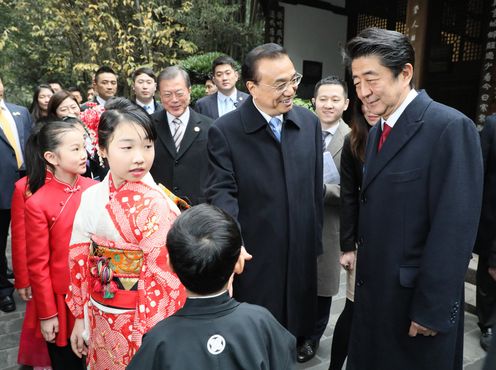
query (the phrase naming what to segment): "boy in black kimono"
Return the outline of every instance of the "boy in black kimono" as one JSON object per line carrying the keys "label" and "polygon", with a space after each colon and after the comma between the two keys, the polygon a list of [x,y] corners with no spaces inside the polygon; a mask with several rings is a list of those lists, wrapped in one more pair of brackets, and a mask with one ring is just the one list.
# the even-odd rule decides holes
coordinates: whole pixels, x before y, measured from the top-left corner
{"label": "boy in black kimono", "polygon": [[247,253],[242,248],[241,236],[236,223],[227,213],[211,205],[201,204],[186,211],[177,219],[168,234],[167,243],[170,264],[187,290],[188,298],[183,308],[168,318],[160,322],[143,337],[142,345],[127,368],[128,370],[199,369],[245,369],[253,370],[258,369],[283,370],[294,369],[296,361],[296,340],[266,309],[259,306],[238,302],[230,297],[228,290],[231,286],[234,273],[242,273]]}

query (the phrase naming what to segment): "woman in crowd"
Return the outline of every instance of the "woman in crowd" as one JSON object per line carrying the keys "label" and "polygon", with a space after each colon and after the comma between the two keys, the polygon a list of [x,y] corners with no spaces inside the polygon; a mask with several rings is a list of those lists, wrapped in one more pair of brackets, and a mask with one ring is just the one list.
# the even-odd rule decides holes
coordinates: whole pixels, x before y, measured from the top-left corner
{"label": "woman in crowd", "polygon": [[350,133],[345,137],[341,157],[341,204],[340,227],[340,243],[342,254],[340,263],[347,271],[347,289],[345,306],[336,323],[331,350],[331,358],[329,370],[341,370],[348,353],[348,345],[352,321],[356,265],[355,267],[356,244],[358,236],[358,224],[359,198],[367,138],[370,128],[378,122],[380,117],[369,112],[359,99],[355,99],[354,112]]}
{"label": "woman in crowd", "polygon": [[156,132],[149,115],[143,110],[126,99],[116,98],[106,104],[106,110],[101,117],[98,130],[99,153],[110,171],[103,181],[85,192],[74,222],[70,251],[71,287],[66,300],[76,319],[71,341],[72,349],[78,356],[87,355],[87,361],[91,369],[124,369],[141,344],[142,336],[158,322],[181,308],[185,301],[185,290],[167,264],[166,236],[174,220],[179,214],[179,210],[157,185],[149,173],[154,157],[154,143]]}
{"label": "woman in crowd", "polygon": [[71,94],[65,90],[61,90],[53,95],[50,99],[48,103],[47,110],[47,114],[50,119],[54,119],[56,118],[61,119],[68,116],[79,118],[81,112],[80,107],[75,97]]}
{"label": "woman in crowd", "polygon": [[[25,207],[26,250],[28,272],[37,315],[36,327],[40,327],[42,336],[46,340],[53,369],[82,369],[82,363],[72,352],[68,341],[74,322],[74,318],[65,303],[65,298],[69,285],[69,269],[68,265],[69,243],[74,217],[80,202],[82,192],[96,182],[80,176],[86,171],[86,151],[84,145],[84,130],[80,122],[74,121],[49,121],[43,125],[30,143],[33,147],[28,150],[29,157],[25,158],[29,168],[28,187],[32,195],[26,200]],[[46,183],[46,177],[48,168],[54,177]]]}
{"label": "woman in crowd", "polygon": [[52,89],[49,85],[45,84],[41,84],[35,88],[33,99],[32,103],[30,107],[30,112],[32,117],[33,123],[36,123],[43,119],[47,118],[48,112],[48,104],[50,99],[54,93]]}

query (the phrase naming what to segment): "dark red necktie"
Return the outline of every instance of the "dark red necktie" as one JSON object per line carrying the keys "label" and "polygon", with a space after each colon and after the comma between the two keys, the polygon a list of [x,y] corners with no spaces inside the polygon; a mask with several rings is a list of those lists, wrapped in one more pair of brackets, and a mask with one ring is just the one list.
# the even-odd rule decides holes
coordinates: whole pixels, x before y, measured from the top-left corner
{"label": "dark red necktie", "polygon": [[378,152],[380,151],[392,129],[386,122],[384,122],[383,129],[378,145]]}

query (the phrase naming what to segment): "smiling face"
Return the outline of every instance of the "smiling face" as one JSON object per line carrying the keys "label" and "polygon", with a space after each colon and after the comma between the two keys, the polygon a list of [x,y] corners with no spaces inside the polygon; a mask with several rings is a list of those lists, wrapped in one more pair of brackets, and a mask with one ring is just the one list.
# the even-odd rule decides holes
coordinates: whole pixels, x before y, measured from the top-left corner
{"label": "smiling face", "polygon": [[346,97],[343,87],[339,84],[324,84],[319,87],[316,96],[313,100],[316,113],[319,118],[323,128],[327,128],[335,124],[342,117],[343,113],[348,107],[349,101]]}
{"label": "smiling face", "polygon": [[190,101],[191,88],[188,88],[184,78],[180,73],[177,76],[171,79],[161,80],[159,86],[161,101],[165,110],[174,116],[177,117],[181,116],[185,111],[189,105]]}
{"label": "smiling face", "polygon": [[56,114],[58,118],[62,118],[68,116],[79,118],[80,114],[80,108],[78,104],[73,98],[69,97],[62,101],[62,103],[57,107],[56,111]]}
{"label": "smiling face", "polygon": [[289,83],[296,75],[296,71],[291,61],[287,55],[282,55],[278,58],[271,59],[263,58],[258,61],[256,67],[256,75],[259,81],[247,81],[247,87],[255,102],[258,108],[270,116],[275,116],[286,113],[292,109],[294,99],[298,85],[290,84],[280,93],[275,87],[285,83]]}
{"label": "smiling face", "polygon": [[60,142],[55,151],[52,152],[48,151],[44,153],[44,157],[52,166],[54,172],[54,176],[58,179],[69,184],[73,183],[78,175],[86,173],[86,167],[87,153],[85,147],[85,132],[82,126],[78,125],[79,126],[70,128],[61,133],[59,138]]}
{"label": "smiling face", "polygon": [[121,122],[115,129],[109,142],[107,148],[100,148],[100,155],[107,159],[114,184],[117,188],[125,182],[136,182],[141,180],[149,171],[153,162],[155,153],[153,141],[147,138],[145,130],[138,124],[131,122]]}
{"label": "smiling face", "polygon": [[411,64],[406,63],[399,75],[395,77],[392,71],[388,68],[382,65],[378,56],[371,55],[357,58],[352,61],[351,67],[354,85],[359,98],[370,112],[379,116],[386,120],[402,103],[410,91],[410,84],[413,74],[413,68]]}

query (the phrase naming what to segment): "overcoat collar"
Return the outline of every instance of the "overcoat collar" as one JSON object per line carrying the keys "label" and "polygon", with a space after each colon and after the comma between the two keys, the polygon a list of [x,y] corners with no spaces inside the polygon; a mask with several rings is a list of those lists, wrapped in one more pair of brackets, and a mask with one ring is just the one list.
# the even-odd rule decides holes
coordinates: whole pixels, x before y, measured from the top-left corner
{"label": "overcoat collar", "polygon": [[176,159],[180,159],[193,143],[202,130],[206,130],[206,128],[201,120],[199,115],[192,109],[190,109],[190,118],[185,128],[185,132],[180,146],[179,152],[176,152],[176,150],[170,130],[165,109],[154,114],[155,118],[158,139],[167,149],[172,157]]}
{"label": "overcoat collar", "polygon": [[420,91],[416,98],[409,104],[395,125],[379,153],[377,151],[379,139],[382,133],[379,122],[370,132],[367,153],[369,156],[366,161],[366,165],[364,170],[363,191],[369,185],[384,168],[411,139],[417,132],[424,123],[423,119],[425,111],[433,101],[425,91]]}
{"label": "overcoat collar", "polygon": [[[248,134],[253,133],[263,128],[267,128],[270,132],[270,129],[267,122],[257,109],[253,103],[253,99],[251,96],[247,98],[245,103],[239,108],[241,120],[244,131]],[[294,124],[297,128],[301,128],[301,123],[297,118],[295,113],[291,110],[284,115],[283,124],[283,131],[285,125],[290,124]]]}
{"label": "overcoat collar", "polygon": [[240,305],[235,299],[231,298],[227,292],[222,295],[210,298],[188,299],[182,309],[176,312],[175,316],[202,316],[207,315],[211,317],[213,315],[217,317],[223,316],[231,312],[232,310]]}

